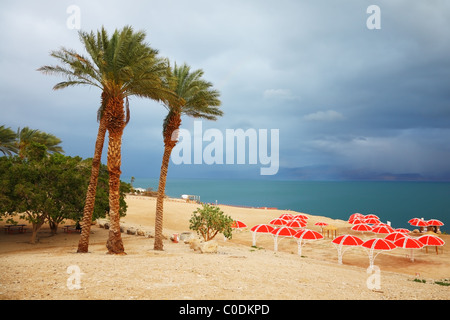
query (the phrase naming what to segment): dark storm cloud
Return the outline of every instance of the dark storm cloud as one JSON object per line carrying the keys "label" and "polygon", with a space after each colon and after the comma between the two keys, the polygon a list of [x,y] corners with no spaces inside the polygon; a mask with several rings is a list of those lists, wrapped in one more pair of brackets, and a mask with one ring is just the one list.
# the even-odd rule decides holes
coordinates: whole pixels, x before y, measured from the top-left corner
{"label": "dark storm cloud", "polygon": [[[450,3],[446,1],[305,1],[174,1],[139,1],[132,8],[118,1],[99,2],[85,1],[22,1],[1,4],[0,25],[2,29],[0,54],[1,80],[0,93],[2,98],[1,123],[11,127],[28,126],[51,132],[61,137],[67,154],[91,156],[97,128],[96,115],[100,94],[97,89],[83,87],[54,92],[50,89],[59,79],[39,74],[36,69],[42,65],[56,63],[48,55],[49,51],[63,46],[83,52],[76,30],[67,29],[68,7],[76,4],[81,10],[81,29],[94,31],[104,25],[110,32],[127,24],[147,31],[147,41],[164,56],[178,63],[186,62],[194,68],[203,68],[206,78],[221,91],[224,117],[217,122],[204,124],[205,128],[280,129],[280,165],[290,168],[317,165],[333,165],[399,173],[450,173],[449,157],[450,125],[450,58]],[[154,102],[132,98],[132,119],[125,131],[123,171],[125,175],[154,176],[158,174],[162,149],[161,126],[166,110]],[[367,7],[376,3],[381,9],[381,30],[370,30],[366,27]],[[231,170],[218,166],[208,168],[207,173]],[[183,119],[183,126],[192,127],[192,119]],[[198,171],[201,166],[194,166],[189,170]]]}

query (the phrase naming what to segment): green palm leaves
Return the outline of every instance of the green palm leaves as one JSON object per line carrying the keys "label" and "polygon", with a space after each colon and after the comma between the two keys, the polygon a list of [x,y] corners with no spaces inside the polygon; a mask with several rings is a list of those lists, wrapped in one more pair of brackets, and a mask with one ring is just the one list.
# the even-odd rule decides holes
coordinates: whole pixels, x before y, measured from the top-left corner
{"label": "green palm leaves", "polygon": [[9,128],[5,128],[4,124],[3,126],[0,126],[0,152],[1,152],[5,155],[10,156],[14,153],[17,153],[16,138],[17,137],[15,132]]}
{"label": "green palm leaves", "polygon": [[43,145],[48,153],[65,153],[60,145],[62,141],[54,135],[38,130],[30,129],[29,127],[19,128],[16,133],[13,130],[2,125],[0,128],[0,150],[4,155],[11,156],[15,153],[22,157],[24,157],[28,148],[33,144]]}
{"label": "green palm leaves", "polygon": [[[164,123],[165,150],[161,175],[165,182],[159,188],[164,190],[170,153],[176,142],[168,143],[174,130],[178,129],[181,123],[181,115],[185,114],[193,117],[214,120],[223,113],[218,107],[220,106],[219,93],[212,89],[212,84],[202,79],[203,70],[191,71],[187,65],[170,67],[167,59],[158,57],[158,51],[152,48],[145,41],[146,32],[140,31],[135,32],[129,25],[120,30],[116,30],[110,37],[104,27],[95,33],[79,32],[79,37],[88,55],[82,55],[70,49],[62,48],[51,52],[51,56],[59,61],[60,65],[44,66],[37,70],[47,74],[61,76],[65,80],[56,84],[52,89],[57,90],[73,86],[84,85],[96,87],[101,90],[101,103],[96,116],[100,122],[95,151],[90,183],[87,194],[83,220],[83,229],[78,252],[87,252],[87,244],[97,179],[105,132],[109,132],[107,165],[109,173],[110,197],[110,234],[106,245],[110,253],[119,254],[124,253],[120,232],[118,209],[118,190],[120,174],[122,134],[130,116],[128,97],[133,96],[152,99],[162,103],[169,111]],[[157,234],[161,235],[161,228]]]}

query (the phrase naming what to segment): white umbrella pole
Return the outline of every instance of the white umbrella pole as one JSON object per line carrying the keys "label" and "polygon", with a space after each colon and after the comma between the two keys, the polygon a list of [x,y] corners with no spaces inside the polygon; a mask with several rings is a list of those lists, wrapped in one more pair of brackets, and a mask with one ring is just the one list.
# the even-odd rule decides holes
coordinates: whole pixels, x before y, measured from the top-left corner
{"label": "white umbrella pole", "polygon": [[274,251],[277,252],[278,246],[277,236],[275,236],[274,239]]}
{"label": "white umbrella pole", "polygon": [[256,246],[256,232],[253,232],[252,237],[253,235],[253,246]]}
{"label": "white umbrella pole", "polygon": [[343,256],[342,247],[343,246],[339,245],[338,250],[338,264],[342,264]]}

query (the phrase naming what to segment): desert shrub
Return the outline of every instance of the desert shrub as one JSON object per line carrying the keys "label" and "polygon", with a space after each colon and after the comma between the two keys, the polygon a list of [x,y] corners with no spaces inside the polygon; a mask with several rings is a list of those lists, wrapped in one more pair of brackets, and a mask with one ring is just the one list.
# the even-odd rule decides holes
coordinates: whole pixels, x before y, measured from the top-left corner
{"label": "desert shrub", "polygon": [[226,238],[231,239],[232,237],[232,230],[231,226],[233,222],[233,219],[222,212],[219,207],[207,204],[203,204],[201,208],[197,208],[197,210],[193,212],[193,214],[190,220],[190,229],[197,232],[197,234],[201,235],[206,242],[212,239],[219,233],[223,233]]}

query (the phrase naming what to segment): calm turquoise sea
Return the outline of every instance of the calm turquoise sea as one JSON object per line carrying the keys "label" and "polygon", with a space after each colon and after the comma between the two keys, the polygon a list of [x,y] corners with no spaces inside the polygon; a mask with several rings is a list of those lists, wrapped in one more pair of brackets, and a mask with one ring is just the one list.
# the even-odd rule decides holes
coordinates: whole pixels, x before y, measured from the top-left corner
{"label": "calm turquoise sea", "polygon": [[[450,232],[450,183],[444,182],[406,182],[362,181],[289,181],[223,180],[195,179],[167,179],[166,194],[172,197],[181,197],[182,194],[199,195],[202,202],[258,207],[275,207],[279,209],[290,209],[296,211],[338,219],[347,220],[350,215],[356,212],[365,214],[372,213],[378,215],[383,222],[391,221],[393,227],[397,228],[401,227],[412,228],[407,222],[411,218],[439,219],[445,224],[440,230]],[[137,187],[158,189],[158,179],[148,179],[136,178],[133,185]],[[123,180],[129,183],[130,179],[125,178]]]}

